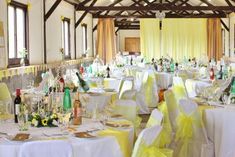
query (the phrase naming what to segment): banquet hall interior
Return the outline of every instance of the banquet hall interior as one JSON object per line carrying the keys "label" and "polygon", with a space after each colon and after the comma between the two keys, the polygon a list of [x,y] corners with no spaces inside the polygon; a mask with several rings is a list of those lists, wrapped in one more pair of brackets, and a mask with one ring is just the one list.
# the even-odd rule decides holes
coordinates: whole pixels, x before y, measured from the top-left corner
{"label": "banquet hall interior", "polygon": [[0,0],[0,157],[235,157],[235,16],[235,0]]}

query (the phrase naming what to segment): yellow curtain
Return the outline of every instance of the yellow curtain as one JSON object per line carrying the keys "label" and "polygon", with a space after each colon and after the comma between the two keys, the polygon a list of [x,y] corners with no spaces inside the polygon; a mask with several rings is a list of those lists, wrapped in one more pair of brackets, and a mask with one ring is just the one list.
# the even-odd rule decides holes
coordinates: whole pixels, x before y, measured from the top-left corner
{"label": "yellow curtain", "polygon": [[197,57],[195,58],[200,58],[206,54],[207,50],[207,23],[206,19],[163,19],[162,24],[162,52],[163,56],[169,55],[171,57],[178,61],[181,61],[184,57],[188,58]]}
{"label": "yellow curtain", "polygon": [[115,56],[116,50],[115,33],[114,20],[109,18],[103,18],[105,19],[100,19],[98,20],[97,31],[97,50],[99,57],[103,60],[105,64],[110,62]]}
{"label": "yellow curtain", "polygon": [[222,56],[222,36],[221,27],[221,23],[219,18],[215,18],[211,19],[208,19],[207,22],[207,36],[208,40],[207,45],[207,50],[208,48],[207,54],[209,58],[213,58],[217,60],[219,60]]}
{"label": "yellow curtain", "polygon": [[140,32],[141,50],[141,55],[146,58],[149,62],[153,57],[156,58],[160,58],[160,37],[159,20],[157,19],[141,19],[140,22]]}

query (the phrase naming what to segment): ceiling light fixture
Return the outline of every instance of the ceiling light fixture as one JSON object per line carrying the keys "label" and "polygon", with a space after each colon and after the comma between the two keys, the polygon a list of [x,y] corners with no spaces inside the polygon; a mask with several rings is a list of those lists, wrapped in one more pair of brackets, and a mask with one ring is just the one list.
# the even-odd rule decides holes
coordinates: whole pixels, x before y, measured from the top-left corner
{"label": "ceiling light fixture", "polygon": [[155,15],[155,17],[160,19],[161,21],[164,17],[165,18],[166,15],[165,12],[159,11],[157,11]]}

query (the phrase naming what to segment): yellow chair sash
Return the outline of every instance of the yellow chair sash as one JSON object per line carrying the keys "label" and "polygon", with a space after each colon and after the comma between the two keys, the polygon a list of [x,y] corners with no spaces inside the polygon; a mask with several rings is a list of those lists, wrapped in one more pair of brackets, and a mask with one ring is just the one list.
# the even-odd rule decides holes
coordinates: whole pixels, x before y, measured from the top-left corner
{"label": "yellow chair sash", "polygon": [[175,97],[178,101],[179,100],[183,98],[186,98],[187,96],[187,94],[184,86],[176,85],[173,86],[173,91],[175,95]]}
{"label": "yellow chair sash", "polygon": [[129,135],[128,131],[120,130],[110,129],[106,129],[108,130],[105,130],[98,132],[98,135],[103,136],[114,136],[118,142],[119,144],[124,157],[130,157],[131,155],[131,149],[129,141]]}
{"label": "yellow chair sash", "polygon": [[162,149],[155,146],[147,146],[143,143],[142,143],[136,157],[172,157],[173,155],[173,150],[169,149]]}
{"label": "yellow chair sash", "polygon": [[194,120],[192,115],[189,116],[183,113],[180,113],[177,119],[177,126],[176,137],[176,141],[180,140],[180,139],[182,140],[191,139],[193,135],[193,122],[196,120]]}
{"label": "yellow chair sash", "polygon": [[172,140],[172,130],[171,123],[170,123],[168,111],[167,106],[165,102],[163,102],[158,105],[160,107],[158,108],[163,114],[163,119],[162,126],[163,126],[162,130],[159,135],[159,136],[156,141],[157,142],[155,142],[157,146],[161,147],[165,147],[165,146],[170,144]]}
{"label": "yellow chair sash", "polygon": [[146,125],[147,129],[149,127],[151,127],[155,125],[161,125],[161,122],[157,119],[154,118],[150,116],[148,121]]}

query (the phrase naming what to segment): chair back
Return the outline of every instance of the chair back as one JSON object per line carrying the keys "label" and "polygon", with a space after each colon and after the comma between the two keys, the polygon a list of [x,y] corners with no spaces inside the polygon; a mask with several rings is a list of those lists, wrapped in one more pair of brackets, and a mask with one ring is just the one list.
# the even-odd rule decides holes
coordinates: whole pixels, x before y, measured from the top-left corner
{"label": "chair back", "polygon": [[2,82],[1,84],[0,82],[0,101],[2,101],[11,100],[11,96],[8,88],[6,84]]}
{"label": "chair back", "polygon": [[23,144],[20,148],[20,150],[19,157],[72,157],[73,155],[72,147],[70,143],[63,141],[59,140],[61,141],[52,140],[54,141],[39,141],[27,142]]}
{"label": "chair back", "polygon": [[133,89],[134,87],[134,77],[125,77],[127,78],[123,78],[120,83],[119,90],[119,98],[121,98],[124,91]]}
{"label": "chair back", "polygon": [[164,92],[164,96],[167,107],[168,112],[170,121],[172,126],[172,128],[175,132],[177,126],[176,125],[176,118],[178,117],[179,113],[178,103],[172,90],[168,90]]}
{"label": "chair back", "polygon": [[188,96],[184,82],[182,78],[180,77],[173,77],[173,91],[177,100],[177,101],[183,98],[187,98]]}
{"label": "chair back", "polygon": [[120,114],[121,115],[128,120],[129,120],[135,123],[137,116],[137,105],[135,101],[131,100],[124,100],[121,99],[117,100],[114,102],[115,106],[115,110],[116,114]]}
{"label": "chair back", "polygon": [[137,139],[135,143],[132,155],[132,157],[141,157],[141,154],[143,150],[142,147],[147,147],[152,145],[158,136],[162,128],[161,126],[157,125],[152,127],[146,128],[143,130],[142,130]]}
{"label": "chair back", "polygon": [[148,121],[146,125],[146,127],[151,127],[157,125],[161,125],[161,124],[163,117],[163,113],[158,110],[159,109],[154,109],[151,113],[151,114]]}

